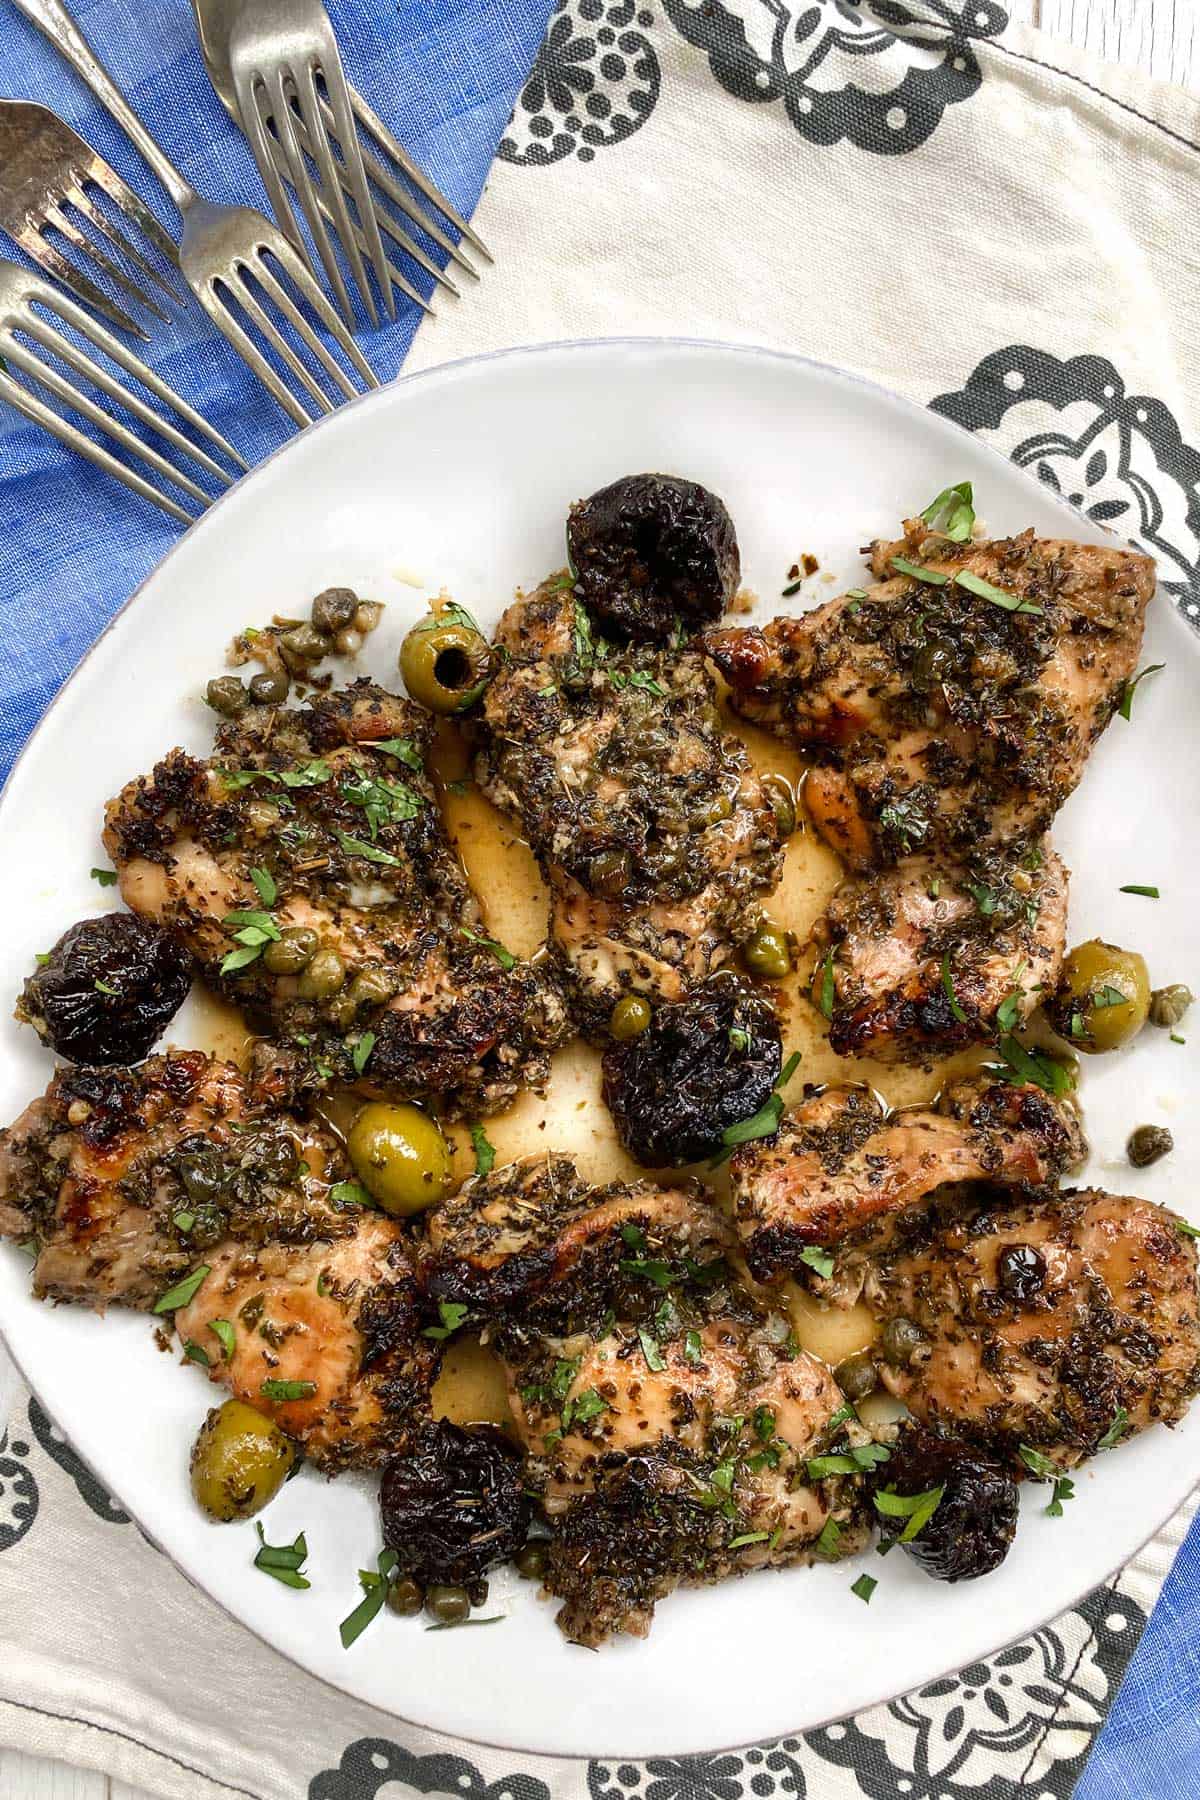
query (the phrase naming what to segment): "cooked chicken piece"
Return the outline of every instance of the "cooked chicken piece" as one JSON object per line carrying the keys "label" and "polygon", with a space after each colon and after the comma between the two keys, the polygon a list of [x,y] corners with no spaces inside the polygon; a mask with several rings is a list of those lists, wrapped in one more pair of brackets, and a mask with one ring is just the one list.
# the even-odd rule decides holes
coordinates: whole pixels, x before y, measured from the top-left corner
{"label": "cooked chicken piece", "polygon": [[[63,1068],[11,1129],[0,1133],[0,1235],[33,1239],[38,1251],[32,1278],[36,1294],[104,1309],[111,1303],[148,1310],[185,1277],[207,1270],[191,1302],[173,1314],[181,1342],[195,1344],[210,1358],[210,1376],[273,1417],[328,1470],[377,1463],[393,1449],[414,1410],[426,1406],[437,1353],[420,1334],[412,1252],[399,1226],[379,1214],[365,1213],[338,1190],[353,1173],[337,1141],[320,1126],[279,1111],[272,1093],[278,1071],[273,1064],[252,1084],[232,1065],[189,1052],[150,1059],[136,1070]],[[263,1380],[313,1381],[313,1395],[288,1402],[262,1392]],[[235,1336],[231,1354],[209,1326],[227,1320]]]}
{"label": "cooked chicken piece", "polygon": [[527,1457],[526,1474],[554,1528],[546,1585],[565,1602],[558,1622],[573,1640],[595,1646],[614,1632],[647,1633],[656,1602],[681,1582],[710,1582],[754,1568],[808,1560],[831,1517],[821,1548],[843,1554],[865,1540],[861,1476],[808,1474],[806,1461],[832,1447],[866,1444],[826,1366],[795,1350],[788,1321],[739,1280],[736,1241],[722,1213],[695,1185],[663,1191],[648,1184],[588,1189],[567,1157],[530,1158],[469,1184],[430,1221],[433,1291],[485,1309],[493,1320],[493,1341],[509,1372],[511,1404]]}
{"label": "cooked chicken piece", "polygon": [[777,883],[781,865],[778,826],[742,745],[719,729],[713,685],[698,649],[610,645],[595,636],[566,576],[557,576],[507,610],[496,633],[505,662],[488,689],[478,730],[477,778],[486,795],[520,824],[553,889],[551,943],[568,978],[582,1025],[599,1033],[617,999],[630,988],[673,1000],[723,962],[757,926],[757,900]]}
{"label": "cooked chicken piece", "polygon": [[547,1075],[549,1050],[567,1034],[564,1003],[542,966],[516,962],[484,936],[479,908],[446,835],[423,761],[433,731],[430,716],[363,679],[342,692],[314,697],[303,709],[257,707],[219,729],[214,757],[204,762],[176,749],[147,777],[131,782],[108,807],[105,843],[120,874],[122,896],[133,910],[164,921],[185,940],[209,982],[271,1035],[306,1047],[313,1065],[383,1098],[436,1096],[449,1112],[492,1112]]}
{"label": "cooked chicken piece", "polygon": [[1200,1386],[1200,1325],[1197,1318],[1197,1251],[1175,1214],[1141,1199],[1082,1189],[1039,1203],[1000,1204],[981,1213],[963,1211],[932,1229],[925,1243],[881,1260],[868,1279],[864,1297],[882,1322],[903,1317],[926,1336],[907,1367],[881,1366],[885,1385],[922,1419],[1007,1455],[1019,1468],[1018,1447],[1023,1444],[1066,1467],[1155,1421],[1176,1422]]}
{"label": "cooked chicken piece", "polygon": [[[1036,538],[1031,530],[1004,541],[954,543],[911,519],[902,540],[872,546],[874,585],[862,594],[834,599],[806,616],[707,634],[707,648],[728,681],[736,709],[818,756],[804,789],[808,811],[818,829],[854,868],[864,869],[918,851],[963,851],[977,844],[1005,845],[1043,831],[1079,780],[1087,754],[1117,708],[1125,683],[1134,673],[1155,576],[1151,558],[1119,548]],[[1012,598],[1011,606],[959,584],[965,574]],[[896,568],[896,558],[923,571],[920,577]]]}
{"label": "cooked chicken piece", "polygon": [[838,1054],[919,1060],[1015,1030],[1056,986],[1065,948],[1068,874],[1048,844],[1013,856],[990,853],[965,866],[928,856],[907,857],[888,871],[843,882],[812,932],[819,951],[811,990],[814,1002],[829,1018],[829,1043]]}
{"label": "cooked chicken piece", "polygon": [[[1034,1086],[1017,1086],[983,1076],[962,1080],[945,1089],[934,1111],[916,1107],[887,1114],[867,1088],[825,1088],[810,1095],[783,1117],[776,1135],[742,1145],[731,1160],[731,1185],[738,1229],[750,1267],[758,1275],[799,1268],[805,1250],[875,1252],[890,1241],[942,1184],[978,1181],[1021,1189],[1043,1189],[1082,1165],[1087,1151],[1075,1109]],[[861,1254],[852,1259],[858,1282],[850,1281],[851,1269],[835,1269],[833,1298],[853,1299],[863,1276]]]}

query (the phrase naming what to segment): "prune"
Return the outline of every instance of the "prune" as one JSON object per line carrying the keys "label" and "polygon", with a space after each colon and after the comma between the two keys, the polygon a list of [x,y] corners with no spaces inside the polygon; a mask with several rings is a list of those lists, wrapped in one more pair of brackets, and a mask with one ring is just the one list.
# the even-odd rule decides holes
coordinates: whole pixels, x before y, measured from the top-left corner
{"label": "prune", "polygon": [[485,1427],[467,1431],[444,1420],[423,1424],[413,1435],[408,1453],[389,1461],[383,1473],[380,1498],[384,1542],[398,1555],[398,1572],[422,1584],[471,1584],[491,1566],[514,1556],[526,1540],[529,1511],[518,1457],[499,1432]]}
{"label": "prune", "polygon": [[57,941],[47,959],[25,983],[18,1010],[57,1054],[70,1061],[97,1066],[135,1063],[143,1060],[188,995],[192,972],[191,958],[178,942],[151,922],[132,914],[114,913],[76,923]]}
{"label": "prune", "polygon": [[769,1100],[781,1070],[781,1038],[772,1006],[730,977],[716,977],[685,1001],[658,1006],[647,1030],[629,1042],[611,1044],[603,1058],[603,1093],[625,1147],[637,1161],[648,1167],[681,1166],[720,1149],[724,1130],[755,1115]]}
{"label": "prune", "polygon": [[690,630],[718,619],[733,599],[740,577],[740,558],[734,523],[720,498],[698,484],[677,477],[648,473],[620,479],[571,507],[567,527],[568,548],[580,595],[601,629],[620,638],[654,642],[668,642],[679,620]]}
{"label": "prune", "polygon": [[[885,1489],[909,1498],[941,1487],[945,1492],[932,1515],[903,1549],[933,1578],[951,1582],[987,1575],[1002,1563],[1013,1541],[1018,1515],[1018,1483],[999,1463],[964,1442],[936,1435],[913,1422],[904,1422],[889,1460],[879,1467],[875,1480],[876,1492]],[[897,1517],[893,1522],[898,1535],[906,1521]]]}

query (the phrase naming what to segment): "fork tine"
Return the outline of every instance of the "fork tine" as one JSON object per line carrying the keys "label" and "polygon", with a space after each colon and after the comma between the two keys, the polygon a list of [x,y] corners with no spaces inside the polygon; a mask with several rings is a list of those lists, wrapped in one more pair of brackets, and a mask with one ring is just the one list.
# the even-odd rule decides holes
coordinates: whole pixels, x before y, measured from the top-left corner
{"label": "fork tine", "polygon": [[250,83],[248,99],[239,83],[238,91],[239,113],[271,204],[279,224],[311,268],[311,257],[293,210],[287,188],[288,166],[278,139],[270,132],[260,102],[265,103],[265,95],[257,83]]}
{"label": "fork tine", "polygon": [[[359,236],[365,236],[368,251],[390,319],[395,318],[395,303],[380,234],[345,93],[345,80],[338,63],[334,70],[334,80],[330,92],[335,117],[346,134],[341,136],[344,162],[337,166],[326,133],[311,62],[306,62],[293,72],[297,101],[313,157],[321,177],[322,192],[327,196],[345,255],[349,261],[373,326],[379,322],[370,282],[359,247]],[[360,227],[356,233],[346,196],[354,202]]]}
{"label": "fork tine", "polygon": [[277,279],[264,259],[260,260],[255,272],[256,277],[287,318],[312,354],[316,357],[347,398],[355,398],[359,391],[313,330],[281,282]]}
{"label": "fork tine", "polygon": [[199,433],[204,436],[239,469],[246,471],[250,466],[229,441],[167,383],[92,318],[64,296],[49,288],[32,297],[76,330]]}
{"label": "fork tine", "polygon": [[16,235],[16,241],[48,274],[121,329],[145,341],[149,342],[149,334],[115,302],[111,300],[84,272],[79,270],[42,236],[31,223]]}
{"label": "fork tine", "polygon": [[292,111],[279,71],[274,68],[264,80],[267,101],[289,172],[290,181],[298,196],[311,234],[344,319],[352,329],[354,323],[354,313],[324,218],[321,213],[302,149],[298,141]]}
{"label": "fork tine", "polygon": [[[174,268],[179,267],[179,249],[177,244],[150,209],[110,166],[94,154],[91,161],[81,172],[83,182],[93,182],[103,190],[131,222],[155,245]],[[184,299],[183,293],[177,293],[177,298]]]}
{"label": "fork tine", "polygon": [[[333,338],[338,347],[362,377],[367,387],[376,388],[381,385],[378,377],[320,286],[286,239],[280,238],[278,243],[268,243],[265,247],[277,261]],[[286,309],[311,350],[328,366],[332,359],[308,323],[289,302]],[[266,267],[260,254],[260,267]]]}
{"label": "fork tine", "polygon": [[[65,446],[116,478],[187,525],[193,523],[193,516],[174,500],[62,417],[37,396],[25,388],[11,376],[0,370],[0,395],[25,417],[44,429]],[[11,341],[3,336],[0,341],[7,356],[11,351]]]}
{"label": "fork tine", "polygon": [[236,295],[239,304],[258,326],[263,335],[279,357],[307,390],[320,411],[327,413],[333,410],[332,403],[317,379],[297,355],[243,279]]}
{"label": "fork tine", "polygon": [[99,232],[172,301],[177,305],[185,304],[184,298],[178,292],[135,246],[103,213],[81,183],[65,190],[64,199],[73,205],[87,217]]}
{"label": "fork tine", "polygon": [[168,323],[168,316],[156,302],[122,271],[102,247],[89,238],[60,206],[49,204],[44,209],[44,220],[62,234],[84,257],[89,259],[151,313],[164,323]]}
{"label": "fork tine", "polygon": [[[385,210],[373,208],[381,232],[385,233],[441,286],[457,297],[461,297],[459,288],[420,246]],[[396,283],[412,297],[420,297],[402,279]],[[372,159],[366,158],[363,162],[368,166]],[[393,280],[396,278],[393,264]]]}
{"label": "fork tine", "polygon": [[[213,282],[208,282],[200,291],[201,303],[213,322],[292,420],[302,428],[313,422],[311,416],[267,361],[258,347],[222,299]],[[233,293],[233,285],[230,279],[227,283]],[[236,296],[240,300],[240,291]]]}
{"label": "fork tine", "polygon": [[348,89],[352,108],[359,121],[408,178],[443,215],[490,264],[494,259],[484,242],[467,222],[458,213],[403,148],[366,100],[352,87]]}
{"label": "fork tine", "polygon": [[[222,485],[229,486],[234,477],[203,448],[194,444],[167,419],[75,345],[32,315],[32,320],[24,329],[37,341],[114,400],[221,481]],[[147,450],[139,452],[151,460],[153,453]]]}
{"label": "fork tine", "polygon": [[[479,273],[460,248],[394,177],[382,162],[365,150],[362,158],[370,181],[402,212],[445,251],[452,260],[466,273],[478,281]],[[387,213],[381,213],[381,218],[386,221]]]}

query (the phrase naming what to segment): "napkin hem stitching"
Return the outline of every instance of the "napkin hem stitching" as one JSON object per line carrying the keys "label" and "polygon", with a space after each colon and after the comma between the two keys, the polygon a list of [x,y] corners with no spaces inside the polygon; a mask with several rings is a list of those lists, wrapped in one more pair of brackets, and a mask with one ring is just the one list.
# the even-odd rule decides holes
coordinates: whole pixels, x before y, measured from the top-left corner
{"label": "napkin hem stitching", "polygon": [[260,1794],[226,1782],[221,1778],[211,1775],[171,1753],[141,1739],[133,1733],[80,1716],[60,1713],[25,1702],[8,1695],[0,1695],[0,1704],[8,1705],[55,1722],[76,1725],[121,1739],[189,1773],[223,1788],[229,1793],[245,1796],[245,1800],[264,1800]]}
{"label": "napkin hem stitching", "polygon": [[988,47],[1009,57],[1043,69],[1074,82],[1120,109],[1150,125],[1177,143],[1200,154],[1200,144],[1135,106],[1073,71],[1059,67],[1027,53],[1021,52],[998,40],[994,40]]}

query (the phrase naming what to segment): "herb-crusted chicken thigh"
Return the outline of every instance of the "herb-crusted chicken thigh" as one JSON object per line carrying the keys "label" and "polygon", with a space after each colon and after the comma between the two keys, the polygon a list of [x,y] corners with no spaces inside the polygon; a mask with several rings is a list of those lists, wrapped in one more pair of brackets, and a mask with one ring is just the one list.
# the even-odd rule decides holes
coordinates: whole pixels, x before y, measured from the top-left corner
{"label": "herb-crusted chicken thigh", "polygon": [[742,746],[720,730],[711,680],[699,650],[679,640],[671,647],[609,644],[596,636],[567,576],[557,576],[507,610],[497,631],[503,664],[487,691],[478,728],[477,776],[486,795],[519,823],[541,864],[552,889],[551,945],[567,975],[585,1030],[599,1031],[620,994],[630,989],[675,1000],[728,959],[757,924],[757,902],[778,880],[781,863],[776,819]]}
{"label": "herb-crusted chicken thigh", "polygon": [[[432,1285],[438,1293],[484,1309],[509,1376],[511,1402],[526,1456],[526,1478],[554,1529],[544,1579],[564,1604],[558,1623],[576,1641],[595,1646],[616,1631],[645,1635],[656,1603],[680,1583],[709,1582],[760,1567],[810,1560],[818,1544],[851,1550],[865,1538],[861,1472],[874,1453],[825,1366],[795,1348],[788,1322],[740,1279],[736,1241],[720,1210],[695,1185],[661,1190],[647,1184],[589,1189],[566,1156],[528,1158],[471,1183],[430,1221]],[[816,1461],[836,1443],[851,1460],[851,1477]]]}
{"label": "herb-crusted chicken thigh", "polygon": [[213,756],[205,762],[175,749],[147,777],[132,781],[108,807],[105,840],[130,908],[169,925],[191,950],[207,980],[276,1038],[306,1047],[315,1066],[384,1098],[433,1098],[449,1111],[490,1112],[508,1103],[522,1087],[545,1079],[549,1049],[565,1035],[564,1004],[542,967],[517,961],[484,936],[479,908],[446,836],[424,763],[433,728],[430,716],[363,679],[344,691],[316,697],[302,709],[259,707],[220,727]]}
{"label": "herb-crusted chicken thigh", "polygon": [[804,790],[808,811],[818,829],[854,869],[885,865],[915,851],[960,853],[980,844],[1008,844],[1042,831],[1076,785],[1091,747],[1109,722],[1136,667],[1146,606],[1155,587],[1152,559],[1122,548],[1037,538],[1031,530],[1005,540],[956,542],[911,519],[901,540],[871,546],[872,586],[795,618],[708,633],[707,647],[729,683],[734,707],[818,758]]}

